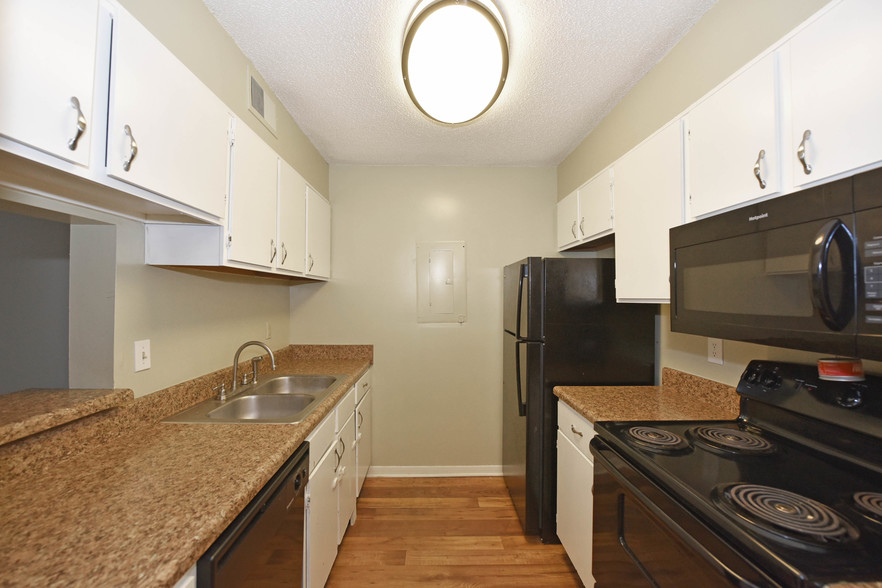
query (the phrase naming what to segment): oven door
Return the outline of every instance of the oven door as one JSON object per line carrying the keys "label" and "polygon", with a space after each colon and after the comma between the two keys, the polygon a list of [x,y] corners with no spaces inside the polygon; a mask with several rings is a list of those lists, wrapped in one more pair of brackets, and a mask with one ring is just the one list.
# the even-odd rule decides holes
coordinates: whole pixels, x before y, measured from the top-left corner
{"label": "oven door", "polygon": [[671,229],[671,331],[681,332],[790,348],[848,355],[855,355],[856,313],[856,266],[855,224],[851,201],[851,180],[848,179],[739,209]]}
{"label": "oven door", "polygon": [[726,544],[715,534],[633,468],[600,439],[594,438],[589,449],[595,457],[592,569],[597,588],[640,587],[680,588],[686,586],[700,586],[704,588],[779,586]]}

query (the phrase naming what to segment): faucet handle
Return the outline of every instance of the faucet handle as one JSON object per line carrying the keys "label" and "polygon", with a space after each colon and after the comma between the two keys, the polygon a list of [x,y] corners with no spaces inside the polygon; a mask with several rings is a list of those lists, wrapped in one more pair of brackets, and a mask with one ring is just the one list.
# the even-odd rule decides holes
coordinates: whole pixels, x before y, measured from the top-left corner
{"label": "faucet handle", "polygon": [[252,383],[256,384],[258,377],[258,364],[263,360],[263,356],[257,356],[251,359],[252,365]]}
{"label": "faucet handle", "polygon": [[226,387],[225,382],[222,381],[219,385],[212,388],[212,390],[218,392],[217,399],[222,402],[226,400]]}

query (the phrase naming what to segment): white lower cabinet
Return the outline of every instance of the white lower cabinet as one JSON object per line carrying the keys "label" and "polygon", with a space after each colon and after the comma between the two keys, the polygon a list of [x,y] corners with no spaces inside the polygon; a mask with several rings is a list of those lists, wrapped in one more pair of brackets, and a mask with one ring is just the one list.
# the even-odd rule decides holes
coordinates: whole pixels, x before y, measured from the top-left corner
{"label": "white lower cabinet", "polygon": [[586,588],[591,588],[594,584],[591,568],[592,534],[593,530],[593,460],[588,448],[591,439],[594,435],[593,425],[562,402],[558,403],[557,457],[558,461],[557,486],[557,534],[579,576]]}
{"label": "white lower cabinet", "polygon": [[337,545],[341,543],[348,527],[355,514],[356,502],[356,468],[355,445],[355,421],[354,412],[350,412],[345,423],[341,428],[338,439],[338,445],[340,452],[337,461],[337,467],[335,482],[338,500],[337,531]]}
{"label": "white lower cabinet", "polygon": [[305,439],[310,443],[310,475],[305,494],[306,510],[306,520],[304,542],[304,574],[303,585],[312,588],[320,588],[325,585],[337,555],[337,549],[350,522],[354,522],[356,498],[355,431],[355,410],[356,390],[354,386],[337,405]]}
{"label": "white lower cabinet", "polygon": [[[336,458],[334,451],[328,449],[319,460],[315,468],[311,470],[305,496],[306,504],[306,535],[304,539],[305,550],[304,559],[304,586],[311,588],[321,588],[326,582],[337,554],[337,496],[333,486],[336,476],[335,468]],[[316,449],[311,442],[310,455]],[[331,421],[334,415],[330,413]]]}
{"label": "white lower cabinet", "polygon": [[356,481],[356,494],[359,496],[371,463],[372,457],[372,399],[370,387],[361,399],[359,399],[355,415],[356,421],[356,468],[357,472]]}

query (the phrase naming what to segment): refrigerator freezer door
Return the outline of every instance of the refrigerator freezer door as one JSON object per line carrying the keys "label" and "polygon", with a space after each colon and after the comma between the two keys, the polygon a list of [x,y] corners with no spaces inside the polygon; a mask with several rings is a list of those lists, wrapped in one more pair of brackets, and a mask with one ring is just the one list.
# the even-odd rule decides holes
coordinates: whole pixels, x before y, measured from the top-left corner
{"label": "refrigerator freezer door", "polygon": [[536,341],[541,339],[541,322],[542,310],[541,306],[542,288],[542,258],[533,257],[505,267],[503,278],[504,299],[503,308],[503,326],[504,330],[515,335],[520,339]]}

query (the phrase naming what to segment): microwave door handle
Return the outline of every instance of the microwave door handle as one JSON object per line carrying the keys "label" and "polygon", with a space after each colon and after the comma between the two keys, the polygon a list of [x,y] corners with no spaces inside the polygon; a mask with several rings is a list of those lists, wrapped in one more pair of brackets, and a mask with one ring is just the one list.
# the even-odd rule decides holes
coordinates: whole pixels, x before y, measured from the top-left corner
{"label": "microwave door handle", "polygon": [[[810,273],[813,305],[817,308],[824,323],[833,331],[841,331],[849,322],[855,313],[854,288],[856,275],[855,260],[855,240],[847,226],[840,219],[833,219],[824,224],[815,237],[812,248]],[[840,307],[836,309],[830,296],[828,267],[829,263],[830,247],[835,241],[838,246],[843,269],[842,285],[843,299]]]}
{"label": "microwave door handle", "polygon": [[523,292],[524,280],[527,276],[528,272],[528,268],[527,264],[521,264],[519,271],[519,275],[517,303],[516,334],[516,338],[521,339],[521,320],[522,314]]}
{"label": "microwave door handle", "polygon": [[517,341],[515,347],[515,358],[516,384],[518,408],[518,414],[522,417],[526,416],[526,404],[523,400],[521,381],[520,346],[526,344],[526,341]]}

